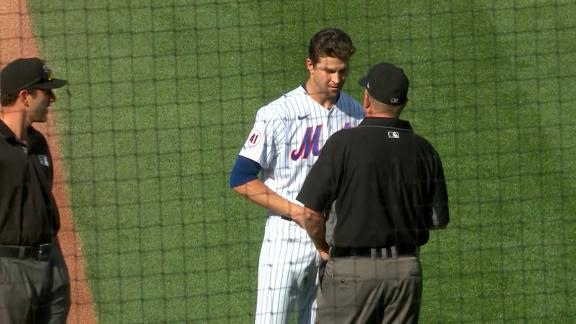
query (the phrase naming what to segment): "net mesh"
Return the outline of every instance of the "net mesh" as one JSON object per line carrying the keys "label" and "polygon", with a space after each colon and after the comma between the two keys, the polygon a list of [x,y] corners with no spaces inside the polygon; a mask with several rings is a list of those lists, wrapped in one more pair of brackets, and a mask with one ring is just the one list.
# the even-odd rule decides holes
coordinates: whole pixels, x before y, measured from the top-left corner
{"label": "net mesh", "polygon": [[[434,233],[422,252],[425,286],[420,322],[570,322],[576,320],[575,250],[576,169],[575,114],[576,91],[576,4],[572,1],[332,1],[301,1],[71,0],[5,1],[0,10],[0,64],[5,64],[16,57],[38,55],[48,60],[57,77],[69,80],[67,88],[59,90],[52,123],[45,130],[62,173],[56,178],[61,212],[71,219],[60,233],[71,237],[65,242],[69,267],[78,275],[73,278],[73,304],[79,309],[94,309],[100,323],[251,322],[254,316],[258,256],[266,212],[235,195],[226,185],[231,167],[253,123],[256,110],[308,78],[304,63],[309,37],[324,27],[340,27],[351,35],[357,48],[345,91],[360,100],[361,90],[355,81],[373,64],[385,60],[404,67],[411,80],[410,102],[403,115],[419,133],[430,140],[442,157],[448,185],[452,219],[448,230]],[[85,314],[71,313],[71,322],[83,322]]]}

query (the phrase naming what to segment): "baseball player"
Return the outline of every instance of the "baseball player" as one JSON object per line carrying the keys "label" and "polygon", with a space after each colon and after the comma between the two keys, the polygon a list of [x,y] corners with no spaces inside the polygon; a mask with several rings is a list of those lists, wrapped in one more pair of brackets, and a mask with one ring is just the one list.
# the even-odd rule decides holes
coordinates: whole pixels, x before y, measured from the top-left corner
{"label": "baseball player", "polygon": [[230,185],[235,191],[249,200],[267,209],[267,221],[259,260],[257,302],[255,323],[287,323],[293,306],[298,314],[298,323],[313,323],[315,318],[314,305],[318,256],[314,246],[303,227],[304,207],[295,199],[306,176],[316,160],[323,145],[330,135],[343,128],[355,127],[363,119],[363,110],[359,103],[341,91],[348,74],[348,63],[355,50],[350,37],[340,29],[324,29],[315,34],[310,40],[306,65],[310,77],[306,82],[260,109],[257,113],[254,125],[232,169],[230,180]]}

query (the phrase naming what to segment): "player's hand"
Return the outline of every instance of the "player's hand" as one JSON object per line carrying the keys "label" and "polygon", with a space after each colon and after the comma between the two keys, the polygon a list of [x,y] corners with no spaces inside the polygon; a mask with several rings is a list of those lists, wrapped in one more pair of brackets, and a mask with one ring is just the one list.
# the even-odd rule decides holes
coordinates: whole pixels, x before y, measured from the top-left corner
{"label": "player's hand", "polygon": [[300,226],[300,227],[305,228],[304,223],[305,207],[293,203],[290,209],[290,218]]}

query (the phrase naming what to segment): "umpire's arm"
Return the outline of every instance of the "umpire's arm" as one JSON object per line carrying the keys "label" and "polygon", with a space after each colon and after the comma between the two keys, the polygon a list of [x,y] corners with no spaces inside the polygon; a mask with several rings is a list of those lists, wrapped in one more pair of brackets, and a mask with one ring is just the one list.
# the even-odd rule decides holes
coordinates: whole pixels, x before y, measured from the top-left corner
{"label": "umpire's arm", "polygon": [[433,150],[433,162],[434,160],[433,169],[434,167],[433,186],[434,189],[431,212],[431,224],[430,229],[435,230],[448,228],[449,218],[448,195],[442,163],[437,152]]}
{"label": "umpire's arm", "polygon": [[329,252],[329,246],[326,240],[326,219],[324,213],[325,207],[329,205],[334,201],[337,188],[337,180],[339,177],[340,166],[342,159],[337,157],[338,151],[338,146],[334,144],[334,138],[337,135],[333,135],[326,143],[321,152],[318,159],[307,176],[301,189],[296,199],[306,207],[304,213],[304,227],[310,237],[323,260],[328,260]]}

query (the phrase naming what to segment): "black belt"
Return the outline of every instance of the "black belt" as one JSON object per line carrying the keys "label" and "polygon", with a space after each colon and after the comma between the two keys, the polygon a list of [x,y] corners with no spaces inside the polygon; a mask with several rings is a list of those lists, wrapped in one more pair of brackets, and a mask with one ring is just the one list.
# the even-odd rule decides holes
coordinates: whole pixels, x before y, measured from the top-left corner
{"label": "black belt", "polygon": [[419,248],[417,247],[391,246],[393,247],[371,248],[350,248],[334,247],[330,249],[330,256],[334,258],[341,257],[362,257],[385,258],[408,257],[414,257],[419,255]]}
{"label": "black belt", "polygon": [[39,261],[48,261],[52,248],[52,244],[47,243],[36,246],[16,246],[0,245],[0,257],[6,257],[24,259],[33,259]]}

